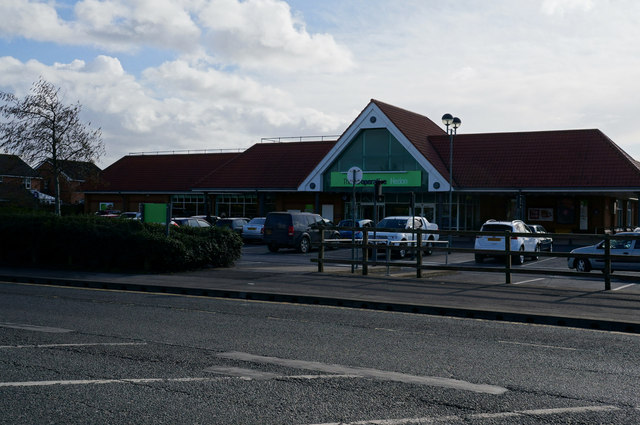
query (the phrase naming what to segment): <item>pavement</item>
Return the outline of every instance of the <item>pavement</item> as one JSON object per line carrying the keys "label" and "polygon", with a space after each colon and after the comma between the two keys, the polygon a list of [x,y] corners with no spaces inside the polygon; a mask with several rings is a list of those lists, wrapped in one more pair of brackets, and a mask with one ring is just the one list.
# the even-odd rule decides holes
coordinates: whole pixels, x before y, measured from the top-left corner
{"label": "pavement", "polygon": [[561,326],[630,333],[640,333],[640,293],[583,289],[577,285],[567,288],[521,284],[517,285],[500,283],[502,277],[496,276],[493,283],[473,283],[451,278],[456,271],[427,271],[422,278],[416,278],[414,273],[394,273],[389,276],[375,269],[367,276],[349,273],[349,267],[325,267],[325,272],[319,273],[315,264],[284,267],[266,264],[254,265],[240,261],[235,267],[165,274],[133,274],[89,272],[43,269],[27,269],[0,267],[0,283],[40,284],[99,289],[183,295],[331,306],[456,317]]}

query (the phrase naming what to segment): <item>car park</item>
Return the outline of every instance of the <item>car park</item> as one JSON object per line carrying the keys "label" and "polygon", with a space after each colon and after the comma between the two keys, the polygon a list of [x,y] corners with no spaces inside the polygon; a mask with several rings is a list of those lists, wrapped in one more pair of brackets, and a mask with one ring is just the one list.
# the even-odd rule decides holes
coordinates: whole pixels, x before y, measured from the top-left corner
{"label": "car park", "polygon": [[233,217],[229,218],[221,218],[216,221],[214,226],[220,228],[227,228],[237,233],[238,234],[242,235],[243,230],[243,226],[249,222],[249,218],[239,217]]}
{"label": "car park", "polygon": [[[489,220],[482,225],[480,232],[496,232],[483,235],[476,235],[474,247],[475,251],[505,251],[505,232],[520,234],[510,237],[510,251],[513,251],[512,260],[514,264],[520,265],[524,263],[527,256],[537,261],[540,248],[538,238],[535,238],[525,223],[520,220],[504,221]],[[500,257],[500,254],[475,252],[475,263],[482,263],[485,258],[490,257]]]}
{"label": "car park", "polygon": [[[367,219],[359,219],[355,220],[355,227],[354,224],[354,220],[350,219],[341,220],[338,224],[338,227],[354,227],[358,229],[366,229],[374,227],[374,223],[373,220]],[[340,238],[352,238],[352,230],[348,229],[339,230],[339,234]],[[358,239],[362,239],[364,233],[360,230],[356,230],[354,238]]]}
{"label": "car park", "polygon": [[[393,216],[386,217],[377,224],[375,228],[386,229],[391,229],[382,231],[368,231],[368,238],[375,243],[380,243],[397,248],[395,252],[400,258],[404,258],[407,254],[410,247],[416,245],[409,242],[413,241],[417,241],[417,234],[411,230],[438,230],[438,225],[434,223],[430,223],[426,218],[418,216]],[[434,233],[423,235],[422,243],[425,248],[424,253],[429,256],[432,253],[431,248],[433,242],[439,240],[439,235]]]}
{"label": "car park", "polygon": [[243,226],[242,235],[243,239],[247,241],[262,241],[264,234],[264,223],[266,219],[265,217],[253,217],[248,223]]}
{"label": "car park", "polygon": [[202,227],[212,227],[206,220],[198,218],[190,217],[179,217],[171,219],[171,224],[175,226]]}
{"label": "car park", "polygon": [[[625,258],[611,258],[611,271],[618,270],[640,270],[640,232],[622,232],[615,235],[623,238],[610,239],[610,255],[615,256],[622,256]],[[575,269],[580,272],[588,272],[594,269],[601,270],[605,270],[605,260],[603,256],[605,253],[605,242],[604,240],[594,245],[574,249],[569,253],[586,255],[591,254],[599,255],[596,257],[568,257],[567,265],[571,269]]]}
{"label": "car park", "polygon": [[320,232],[324,231],[326,239],[334,238],[339,235],[337,231],[325,230],[324,227],[333,224],[318,214],[303,212],[272,212],[267,214],[264,226],[264,236],[263,240],[267,244],[269,251],[276,252],[281,248],[295,248],[301,253],[306,253],[310,251],[312,244],[320,243]]}
{"label": "car park", "polygon": [[541,225],[536,225],[526,224],[527,228],[533,233],[536,234],[540,248],[540,252],[541,251],[553,252],[553,238],[547,235],[546,229]]}

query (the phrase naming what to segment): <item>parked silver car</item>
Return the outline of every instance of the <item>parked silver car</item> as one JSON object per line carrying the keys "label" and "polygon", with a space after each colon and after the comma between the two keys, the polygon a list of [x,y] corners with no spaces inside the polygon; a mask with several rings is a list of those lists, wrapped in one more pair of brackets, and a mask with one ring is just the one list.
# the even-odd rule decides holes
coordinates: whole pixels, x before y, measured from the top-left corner
{"label": "parked silver car", "polygon": [[264,234],[264,225],[266,218],[264,217],[253,217],[248,223],[243,226],[242,234],[242,238],[247,241],[251,240],[254,241],[262,241]]}
{"label": "parked silver car", "polygon": [[527,228],[536,235],[540,249],[540,251],[544,251],[553,252],[553,238],[547,235],[546,229],[541,225],[534,225],[526,224]]}
{"label": "parked silver car", "polygon": [[[640,270],[640,232],[622,232],[615,236],[630,236],[632,237],[621,239],[610,239],[610,255],[618,255],[626,257],[621,259],[611,259],[611,270]],[[593,269],[604,270],[605,261],[603,257],[588,257],[584,258],[568,257],[568,268],[583,272],[588,272]],[[602,241],[594,245],[578,248],[571,251],[571,253],[604,255],[605,241]]]}

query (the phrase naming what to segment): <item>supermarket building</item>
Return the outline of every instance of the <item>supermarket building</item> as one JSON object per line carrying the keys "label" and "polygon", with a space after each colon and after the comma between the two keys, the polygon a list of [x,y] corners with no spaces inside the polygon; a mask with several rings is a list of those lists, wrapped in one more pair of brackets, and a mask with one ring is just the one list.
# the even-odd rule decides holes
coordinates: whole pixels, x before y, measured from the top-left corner
{"label": "supermarket building", "polygon": [[[489,218],[503,220],[520,219],[533,224],[542,224],[551,232],[583,232],[594,233],[634,227],[639,224],[640,165],[598,129],[469,134],[458,133],[453,140],[452,165],[450,170],[451,138],[443,129],[427,117],[377,100],[372,100],[338,138],[257,143],[243,152],[125,156],[104,170],[100,187],[85,192],[85,209],[90,213],[107,205],[122,211],[138,211],[139,203],[172,203],[173,215],[262,216],[271,211],[296,210],[317,212],[334,221],[352,217],[352,197],[355,192],[355,215],[359,218],[374,218],[376,208],[378,217],[409,214],[410,208],[445,229],[476,230]],[[347,170],[358,166],[363,172],[363,181],[355,186],[348,181]],[[373,180],[383,180],[382,197],[375,197]]]}

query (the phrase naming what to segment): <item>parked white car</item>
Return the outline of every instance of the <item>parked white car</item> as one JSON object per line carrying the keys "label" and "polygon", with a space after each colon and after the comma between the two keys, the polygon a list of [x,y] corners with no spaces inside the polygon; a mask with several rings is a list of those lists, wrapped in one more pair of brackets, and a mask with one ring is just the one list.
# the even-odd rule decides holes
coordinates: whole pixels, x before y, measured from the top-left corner
{"label": "parked white car", "polygon": [[[410,231],[413,230],[438,230],[438,225],[434,223],[430,223],[426,218],[418,216],[392,216],[382,219],[376,226],[376,228],[387,229],[399,229],[396,231],[390,231],[378,232],[368,231],[368,239],[374,239],[374,234],[376,240],[384,240],[385,244],[398,247],[397,253],[400,258],[404,258],[406,255],[410,246],[415,246],[415,244],[411,245],[410,241],[417,241],[417,234]],[[423,241],[424,253],[429,256],[432,252],[432,242],[439,240],[439,234],[423,234]]]}
{"label": "parked white car", "polygon": [[[539,238],[534,236],[528,228],[525,223],[519,220],[509,221],[503,221],[489,220],[482,225],[480,232],[496,232],[496,235],[476,235],[475,248],[477,250],[505,251],[505,232],[528,234],[524,236],[512,236],[510,243],[510,251],[513,251],[512,259],[513,263],[519,265],[523,264],[527,256],[535,260],[539,259],[537,254],[540,250],[540,245]],[[475,263],[482,263],[485,257],[499,257],[499,254],[484,254],[475,252]]]}
{"label": "parked white car", "polygon": [[[610,239],[610,254],[624,256],[627,258],[619,259],[611,259],[611,271],[618,270],[640,270],[640,239],[631,238],[625,239]],[[605,262],[603,257],[591,258],[590,257],[584,258],[568,257],[568,268],[575,269],[580,272],[588,272],[593,269],[604,270],[604,266]],[[594,245],[578,248],[571,251],[571,253],[604,255],[605,241],[602,241]],[[627,236],[640,237],[640,232],[622,232],[615,235],[618,236]]]}

